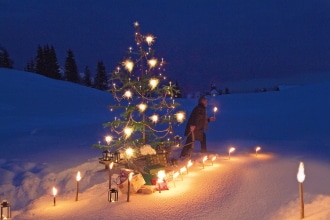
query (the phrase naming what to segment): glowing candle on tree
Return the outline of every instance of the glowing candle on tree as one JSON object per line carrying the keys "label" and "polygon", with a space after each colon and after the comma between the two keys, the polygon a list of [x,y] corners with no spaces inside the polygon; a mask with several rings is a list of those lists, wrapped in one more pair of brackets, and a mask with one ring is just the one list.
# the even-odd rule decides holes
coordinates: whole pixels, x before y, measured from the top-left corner
{"label": "glowing candle on tree", "polygon": [[78,201],[78,197],[79,187],[79,182],[81,179],[81,175],[79,171],[77,172],[76,181],[76,200],[74,201]]}

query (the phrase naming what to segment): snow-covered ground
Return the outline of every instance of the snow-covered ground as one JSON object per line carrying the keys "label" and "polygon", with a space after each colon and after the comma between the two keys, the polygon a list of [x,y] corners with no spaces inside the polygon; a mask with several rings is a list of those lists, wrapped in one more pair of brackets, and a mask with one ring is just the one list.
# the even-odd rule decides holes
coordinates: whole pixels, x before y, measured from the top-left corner
{"label": "snow-covered ground", "polygon": [[[115,116],[106,108],[113,100],[111,94],[69,83],[50,79],[35,74],[11,70],[0,69],[0,200],[7,199],[12,205],[14,219],[133,219],[232,219],[299,219],[300,213],[298,183],[296,178],[299,162],[304,161],[306,177],[304,184],[305,198],[305,219],[330,219],[330,122],[329,111],[330,82],[307,84],[278,92],[235,94],[209,98],[209,114],[214,105],[221,109],[217,114],[217,121],[210,124],[207,134],[209,151],[220,155],[213,166],[208,165],[203,169],[199,152],[194,154],[195,162],[189,173],[176,181],[176,187],[170,182],[170,190],[148,195],[132,194],[130,203],[126,202],[126,195],[119,193],[119,202],[109,204],[107,200],[108,174],[97,158],[101,155],[100,151],[91,148],[92,144],[102,141],[107,132],[101,125]],[[75,175],[79,169],[81,175],[79,201],[75,202]],[[196,104],[196,100],[181,99],[182,108],[189,112]],[[58,186],[57,206],[53,206],[51,191],[52,186]],[[236,150],[228,161],[227,151],[230,146],[235,146]],[[263,147],[257,158],[253,150],[256,145]],[[183,126],[177,128],[178,135],[182,135]],[[200,148],[196,142],[196,151]]]}

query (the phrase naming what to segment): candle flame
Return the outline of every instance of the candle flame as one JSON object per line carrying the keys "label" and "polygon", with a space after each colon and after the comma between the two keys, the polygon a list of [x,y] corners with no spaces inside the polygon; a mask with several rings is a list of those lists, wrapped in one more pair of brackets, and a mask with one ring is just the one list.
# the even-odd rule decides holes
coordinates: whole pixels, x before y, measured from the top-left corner
{"label": "candle flame", "polygon": [[216,107],[214,107],[213,111],[216,112],[217,112],[218,108]]}
{"label": "candle flame", "polygon": [[261,147],[257,146],[259,147],[256,147],[256,152],[257,152],[261,150]]}
{"label": "candle flame", "polygon": [[158,115],[155,114],[149,117],[150,119],[153,123],[157,123],[159,118],[158,119]]}
{"label": "candle flame", "polygon": [[141,113],[145,111],[147,108],[148,107],[147,104],[143,103],[141,103],[138,105],[136,106],[140,109],[139,110]]}
{"label": "candle flame", "polygon": [[130,137],[133,132],[133,128],[129,127],[125,127],[124,129],[125,137],[126,138]]}
{"label": "candle flame", "polygon": [[159,80],[156,78],[151,78],[149,82],[149,85],[152,90],[156,88],[159,83]]}
{"label": "candle flame", "polygon": [[299,183],[303,183],[305,179],[304,166],[303,162],[300,162],[299,169],[298,167],[297,179]]}
{"label": "candle flame", "polygon": [[128,99],[131,98],[132,98],[132,92],[129,90],[125,91],[125,92],[123,96]]}
{"label": "candle flame", "polygon": [[182,123],[185,119],[185,112],[181,111],[179,113],[178,111],[175,115],[176,118],[179,123]]}
{"label": "candle flame", "polygon": [[213,156],[212,158],[212,162],[216,160],[216,156]]}
{"label": "candle flame", "polygon": [[235,149],[236,148],[232,147],[229,149],[229,153],[231,153],[235,151]]}
{"label": "candle flame", "polygon": [[146,41],[149,46],[153,44],[152,43],[154,42],[154,36],[150,35],[149,35],[147,36],[146,37]]}
{"label": "candle flame", "polygon": [[53,196],[56,196],[57,194],[57,189],[54,187],[52,188]]}
{"label": "candle flame", "polygon": [[134,64],[132,60],[128,59],[129,60],[125,60],[122,64],[127,71],[132,72],[133,68],[134,68]]}
{"label": "candle flame", "polygon": [[131,157],[133,155],[134,151],[132,148],[127,148],[125,152],[128,157]]}
{"label": "candle flame", "polygon": [[107,136],[106,135],[105,140],[107,142],[108,146],[112,140],[112,137],[111,136]]}
{"label": "candle flame", "polygon": [[155,67],[156,66],[158,61],[156,61],[158,60],[154,58],[149,60],[148,61],[148,62],[150,69]]}

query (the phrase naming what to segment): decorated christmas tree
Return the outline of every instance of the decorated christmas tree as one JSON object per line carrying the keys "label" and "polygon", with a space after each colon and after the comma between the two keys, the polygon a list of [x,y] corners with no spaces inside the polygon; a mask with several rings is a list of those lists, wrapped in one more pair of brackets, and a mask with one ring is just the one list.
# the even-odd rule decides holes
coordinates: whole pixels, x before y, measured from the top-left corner
{"label": "decorated christmas tree", "polygon": [[165,72],[166,62],[164,58],[157,58],[153,46],[156,38],[152,34],[144,35],[140,32],[140,26],[138,22],[134,22],[135,34],[135,47],[129,47],[126,55],[112,73],[109,80],[110,91],[113,95],[115,104],[109,106],[110,110],[116,116],[110,121],[103,125],[110,128],[110,133],[107,139],[108,145],[103,146],[118,149],[133,149],[134,153],[138,155],[142,153],[142,147],[151,146],[154,150],[158,147],[169,146],[173,144],[175,134],[174,131],[175,126],[183,122],[185,118],[185,113],[179,109],[179,105],[174,98],[179,92],[174,83],[166,79]]}

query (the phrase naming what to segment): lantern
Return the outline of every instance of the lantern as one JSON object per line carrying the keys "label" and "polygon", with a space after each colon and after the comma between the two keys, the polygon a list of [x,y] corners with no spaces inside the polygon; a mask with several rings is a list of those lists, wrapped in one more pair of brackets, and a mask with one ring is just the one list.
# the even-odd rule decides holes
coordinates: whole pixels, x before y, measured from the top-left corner
{"label": "lantern", "polygon": [[114,161],[115,163],[119,163],[120,161],[120,152],[119,151],[115,151],[114,156]]}
{"label": "lantern", "polygon": [[1,220],[6,219],[12,218],[11,217],[11,207],[9,202],[5,200],[3,200],[1,204],[1,209],[0,214]]}
{"label": "lantern", "polygon": [[107,161],[111,159],[111,154],[109,150],[106,150],[102,152],[103,158],[102,156],[102,160],[103,160]]}
{"label": "lantern", "polygon": [[114,202],[118,201],[118,190],[113,188],[109,190],[108,193],[108,202]]}

